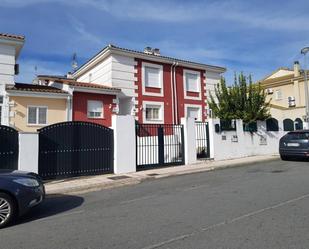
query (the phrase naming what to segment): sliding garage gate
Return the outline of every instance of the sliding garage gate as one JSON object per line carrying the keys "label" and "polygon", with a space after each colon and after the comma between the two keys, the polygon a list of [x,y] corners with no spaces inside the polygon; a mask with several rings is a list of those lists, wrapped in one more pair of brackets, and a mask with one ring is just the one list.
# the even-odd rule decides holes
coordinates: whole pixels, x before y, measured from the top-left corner
{"label": "sliding garage gate", "polygon": [[19,148],[18,131],[10,127],[6,126],[0,125],[0,169],[11,169],[16,170],[18,167],[18,158]]}
{"label": "sliding garage gate", "polygon": [[149,169],[152,168],[169,166],[178,165],[184,165],[184,133],[182,125],[156,124],[136,124],[136,156],[137,170]]}
{"label": "sliding garage gate", "polygon": [[74,122],[67,122],[54,124],[43,128],[39,130],[39,174],[43,179],[62,178],[74,176],[91,175],[109,173],[113,173],[113,130],[103,126],[93,123],[73,121]]}

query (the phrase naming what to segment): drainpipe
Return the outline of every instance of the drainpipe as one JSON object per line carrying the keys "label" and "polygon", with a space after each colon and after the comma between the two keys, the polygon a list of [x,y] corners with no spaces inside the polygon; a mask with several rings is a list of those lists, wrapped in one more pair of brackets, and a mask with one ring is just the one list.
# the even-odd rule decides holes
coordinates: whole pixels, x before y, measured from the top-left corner
{"label": "drainpipe", "polygon": [[175,111],[174,102],[174,88],[173,84],[174,86],[173,72],[174,72],[173,70],[176,64],[176,62],[173,62],[173,63],[171,67],[171,90],[172,102],[171,101],[172,108],[172,124],[175,124],[175,119],[174,115]]}
{"label": "drainpipe", "polygon": [[173,84],[174,83],[175,100],[175,123],[178,124],[178,106],[177,93],[177,89],[176,74],[176,67],[178,66],[178,62],[176,62],[174,69],[173,76],[174,80]]}

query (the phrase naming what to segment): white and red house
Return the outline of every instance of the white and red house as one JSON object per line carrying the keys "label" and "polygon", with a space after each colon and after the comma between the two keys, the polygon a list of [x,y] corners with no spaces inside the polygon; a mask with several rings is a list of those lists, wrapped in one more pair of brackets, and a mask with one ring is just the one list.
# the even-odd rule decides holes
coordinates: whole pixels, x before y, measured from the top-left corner
{"label": "white and red house", "polygon": [[138,123],[152,123],[179,124],[182,117],[193,117],[199,121],[205,121],[208,113],[207,99],[208,91],[207,86],[213,87],[213,85],[218,83],[225,68],[168,57],[160,55],[159,50],[148,48],[143,52],[117,47],[113,45],[108,45],[67,78],[46,76],[39,76],[39,82],[60,88],[73,94],[72,109],[72,120],[91,121],[110,126],[111,114],[116,113],[122,115],[135,115]]}

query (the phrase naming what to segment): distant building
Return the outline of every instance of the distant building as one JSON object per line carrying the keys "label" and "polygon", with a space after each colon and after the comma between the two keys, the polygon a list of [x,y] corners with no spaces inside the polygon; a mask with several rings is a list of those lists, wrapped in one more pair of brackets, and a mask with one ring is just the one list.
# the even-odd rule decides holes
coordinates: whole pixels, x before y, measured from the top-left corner
{"label": "distant building", "polygon": [[289,119],[293,120],[297,124],[302,125],[304,120],[305,112],[305,103],[304,80],[304,72],[300,68],[299,62],[295,61],[293,69],[285,68],[280,68],[275,71],[271,74],[260,81],[261,85],[265,90],[267,94],[267,101],[270,101],[270,112],[273,118],[280,120]]}

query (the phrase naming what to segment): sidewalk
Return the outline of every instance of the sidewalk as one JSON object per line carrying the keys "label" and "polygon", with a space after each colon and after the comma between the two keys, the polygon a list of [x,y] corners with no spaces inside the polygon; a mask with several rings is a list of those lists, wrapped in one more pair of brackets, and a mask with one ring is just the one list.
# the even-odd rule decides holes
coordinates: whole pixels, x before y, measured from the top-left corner
{"label": "sidewalk", "polygon": [[268,156],[255,156],[236,159],[217,161],[208,160],[199,162],[195,164],[154,169],[119,175],[109,174],[94,176],[87,176],[62,180],[58,180],[46,183],[45,185],[47,194],[77,194],[124,186],[137,184],[148,179],[156,179],[173,176],[202,172],[231,167],[233,167],[260,162],[275,160],[279,158],[277,155],[272,155]]}

